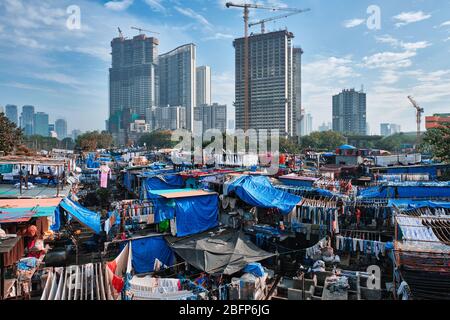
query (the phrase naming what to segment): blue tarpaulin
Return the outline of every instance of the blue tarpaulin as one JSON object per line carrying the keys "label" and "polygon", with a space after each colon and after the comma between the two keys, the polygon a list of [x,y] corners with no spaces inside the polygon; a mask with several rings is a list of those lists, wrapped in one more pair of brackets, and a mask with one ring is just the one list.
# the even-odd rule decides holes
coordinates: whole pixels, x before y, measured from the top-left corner
{"label": "blue tarpaulin", "polygon": [[419,198],[450,198],[450,183],[414,182],[403,182],[401,183],[391,183],[362,190],[358,195],[362,198],[406,198],[410,199]]}
{"label": "blue tarpaulin", "polygon": [[429,175],[431,179],[436,179],[437,175],[437,167],[435,166],[418,166],[414,167],[404,167],[388,168],[387,171],[388,174],[429,174]]}
{"label": "blue tarpaulin", "polygon": [[162,190],[175,189],[179,189],[184,187],[184,182],[183,178],[179,175],[159,175],[154,177],[148,178],[145,179],[145,186],[147,190]]}
{"label": "blue tarpaulin", "polygon": [[61,222],[60,213],[60,208],[59,206],[55,208],[54,214],[54,218],[53,222],[54,222],[50,227],[51,230],[54,231],[59,231],[60,229],[60,220]]}
{"label": "blue tarpaulin", "polygon": [[143,183],[141,193],[141,198],[143,199],[148,198],[152,198],[153,196],[151,193],[152,190],[164,190],[179,189],[184,188],[185,184],[183,178],[176,174],[164,174],[166,175],[158,174],[147,174],[150,176],[144,179],[143,178]]}
{"label": "blue tarpaulin", "polygon": [[408,199],[393,199],[388,201],[390,206],[395,206],[399,208],[406,209],[430,208],[441,208],[450,209],[450,202],[428,201],[419,201]]}
{"label": "blue tarpaulin", "polygon": [[100,215],[85,208],[68,198],[64,198],[60,205],[69,215],[73,217],[81,223],[92,230],[98,234],[101,232],[101,228]]}
{"label": "blue tarpaulin", "polygon": [[263,176],[243,176],[240,177],[229,185],[227,191],[229,193],[234,192],[243,201],[250,205],[262,208],[278,208],[282,214],[285,215],[289,214],[301,200],[301,197],[279,190],[273,187],[267,177]]}
{"label": "blue tarpaulin", "polygon": [[[154,270],[155,259],[157,259],[162,263],[168,267],[173,266],[175,259],[173,252],[166,242],[162,236],[157,237],[151,237],[133,240],[131,245],[132,249],[132,264],[133,268],[137,274],[144,273],[153,272]],[[125,247],[126,243],[125,241],[122,245],[122,247]]]}
{"label": "blue tarpaulin", "polygon": [[264,269],[260,263],[249,263],[243,270],[243,272],[248,273],[250,273],[257,277],[263,277],[265,273]]}
{"label": "blue tarpaulin", "polygon": [[193,197],[179,198],[175,200],[175,211],[177,232],[177,236],[181,237],[200,233],[218,226],[219,199],[217,194],[209,195]]}

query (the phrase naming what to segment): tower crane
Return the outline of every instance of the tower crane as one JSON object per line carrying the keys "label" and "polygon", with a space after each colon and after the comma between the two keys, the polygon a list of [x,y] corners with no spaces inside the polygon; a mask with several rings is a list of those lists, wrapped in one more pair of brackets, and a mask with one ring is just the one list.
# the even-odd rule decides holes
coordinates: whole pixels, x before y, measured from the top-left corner
{"label": "tower crane", "polygon": [[416,114],[417,132],[417,144],[421,143],[420,142],[421,125],[421,121],[422,115],[424,112],[424,108],[421,108],[419,105],[412,96],[408,96],[408,98],[416,110]]}
{"label": "tower crane", "polygon": [[139,31],[140,36],[141,35],[143,34],[142,32],[144,31],[148,33],[157,34],[159,35],[161,33],[150,31],[151,30],[146,30],[141,28],[135,27],[131,27],[131,29]]}
{"label": "tower crane", "polygon": [[119,37],[122,39],[124,39],[123,33],[120,27],[118,27]]}
{"label": "tower crane", "polygon": [[244,3],[238,4],[231,2],[227,2],[225,7],[229,8],[234,7],[243,9],[244,29],[244,76],[243,74],[244,82],[244,129],[246,132],[249,128],[249,63],[249,15],[250,9],[258,9],[274,11],[296,12],[299,9],[296,9],[285,7],[266,6],[257,4],[248,3]]}
{"label": "tower crane", "polygon": [[257,25],[261,25],[261,33],[264,34],[265,32],[265,24],[268,22],[274,21],[292,16],[298,14],[310,11],[312,10],[308,8],[309,9],[294,9],[294,11],[286,13],[285,14],[272,17],[268,18],[255,22],[250,23],[249,26],[250,27],[256,26]]}

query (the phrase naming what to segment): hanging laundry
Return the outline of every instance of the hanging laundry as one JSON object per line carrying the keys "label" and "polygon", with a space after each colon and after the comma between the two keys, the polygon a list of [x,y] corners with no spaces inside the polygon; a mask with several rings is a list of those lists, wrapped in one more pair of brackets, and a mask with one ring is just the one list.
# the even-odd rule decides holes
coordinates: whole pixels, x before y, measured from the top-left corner
{"label": "hanging laundry", "polygon": [[112,178],[112,172],[108,165],[102,165],[100,168],[100,187],[103,188],[107,188],[108,186],[108,179]]}

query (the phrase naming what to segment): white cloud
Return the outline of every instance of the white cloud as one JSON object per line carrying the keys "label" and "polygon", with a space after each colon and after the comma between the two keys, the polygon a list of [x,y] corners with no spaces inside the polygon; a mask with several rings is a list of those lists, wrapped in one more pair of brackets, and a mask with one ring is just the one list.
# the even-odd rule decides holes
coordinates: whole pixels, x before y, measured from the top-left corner
{"label": "white cloud", "polygon": [[333,57],[328,58],[319,60],[303,65],[303,71],[305,75],[304,79],[314,79],[318,81],[326,81],[332,79],[341,79],[360,76],[352,68],[353,61],[348,57],[341,58]]}
{"label": "white cloud", "polygon": [[413,50],[424,49],[432,45],[430,43],[426,41],[420,41],[418,42],[411,42],[409,43],[401,42],[400,46],[407,50]]}
{"label": "white cloud", "polygon": [[52,72],[48,73],[36,73],[30,74],[31,77],[42,80],[53,82],[64,85],[78,85],[82,83],[78,80],[72,77],[62,73]]}
{"label": "white cloud", "polygon": [[409,42],[404,42],[394,38],[392,36],[388,35],[383,35],[385,36],[379,36],[375,37],[376,41],[380,43],[386,43],[391,45],[392,47],[397,48],[402,48],[406,50],[414,50],[423,49],[428,47],[432,45],[432,44],[427,41]]}
{"label": "white cloud", "polygon": [[363,60],[365,66],[372,69],[379,68],[387,68],[391,69],[411,67],[412,63],[411,58],[417,55],[415,51],[406,51],[404,52],[385,52],[377,53],[373,55],[364,57]]}
{"label": "white cloud", "polygon": [[431,18],[431,14],[426,14],[422,11],[418,11],[416,12],[403,12],[393,17],[393,19],[397,21],[396,26],[399,27],[413,23],[422,21]]}
{"label": "white cloud", "polygon": [[380,79],[380,83],[383,84],[393,84],[398,82],[400,77],[399,76],[394,70],[385,70],[382,75]]}
{"label": "white cloud", "polygon": [[134,2],[134,0],[124,0],[120,1],[110,1],[105,3],[104,6],[108,9],[115,11],[123,11],[128,9]]}
{"label": "white cloud", "polygon": [[161,12],[166,12],[166,8],[162,5],[163,0],[144,0],[146,4],[148,4],[154,11]]}
{"label": "white cloud", "polygon": [[211,36],[207,37],[202,40],[206,41],[215,40],[232,39],[234,38],[234,36],[230,34],[226,34],[218,32]]}
{"label": "white cloud", "polygon": [[440,27],[443,27],[450,26],[450,20],[448,21],[447,21],[441,24]]}
{"label": "white cloud", "polygon": [[176,6],[175,9],[181,14],[195,20],[201,24],[209,28],[210,30],[212,27],[212,26],[208,20],[204,17],[193,10],[189,8],[183,8]]}
{"label": "white cloud", "polygon": [[345,20],[343,24],[345,28],[352,28],[363,24],[366,21],[363,19],[353,19],[349,20]]}

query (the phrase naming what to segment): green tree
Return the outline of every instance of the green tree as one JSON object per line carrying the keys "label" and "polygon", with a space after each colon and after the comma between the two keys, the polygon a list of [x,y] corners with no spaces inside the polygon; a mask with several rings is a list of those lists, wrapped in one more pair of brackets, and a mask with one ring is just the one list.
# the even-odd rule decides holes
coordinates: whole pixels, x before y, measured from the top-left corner
{"label": "green tree", "polygon": [[333,150],[342,145],[346,143],[346,139],[341,133],[333,131],[328,131],[326,132],[314,132],[307,136],[301,138],[301,145],[302,149],[306,149],[310,148],[318,150],[326,150],[328,151]]}
{"label": "green tree", "polygon": [[402,133],[398,133],[384,138],[376,143],[375,144],[376,149],[380,149],[394,152],[399,150],[402,149],[402,145],[412,145],[416,144],[417,140],[417,136],[415,135],[410,135]]}
{"label": "green tree", "polygon": [[159,131],[154,131],[150,133],[147,133],[141,136],[139,140],[139,145],[143,145],[145,143],[147,147],[147,148],[152,149],[156,148],[157,149],[172,148],[178,143],[171,141],[172,134],[170,131],[166,131],[158,130]]}
{"label": "green tree", "polygon": [[295,138],[280,138],[279,146],[280,152],[284,153],[293,154],[299,154],[301,150],[300,146],[299,145],[295,140]]}
{"label": "green tree", "polygon": [[422,147],[430,150],[434,157],[442,161],[446,162],[450,162],[450,122],[446,122],[440,127],[428,130],[424,135]]}
{"label": "green tree", "polygon": [[4,114],[5,113],[0,113],[0,150],[8,154],[14,151],[21,143],[23,138],[22,131],[16,127],[16,125],[10,121]]}
{"label": "green tree", "polygon": [[79,136],[76,141],[76,147],[80,148],[84,151],[94,151],[98,149],[107,149],[113,146],[113,138],[111,134],[105,131],[101,132],[97,131],[89,132]]}
{"label": "green tree", "polygon": [[36,135],[31,136],[24,137],[24,144],[29,148],[37,151],[44,150],[50,151],[55,148],[62,149],[66,149],[70,150],[74,149],[75,145],[74,141],[70,138],[66,138],[60,141],[56,138],[52,137]]}

